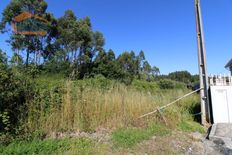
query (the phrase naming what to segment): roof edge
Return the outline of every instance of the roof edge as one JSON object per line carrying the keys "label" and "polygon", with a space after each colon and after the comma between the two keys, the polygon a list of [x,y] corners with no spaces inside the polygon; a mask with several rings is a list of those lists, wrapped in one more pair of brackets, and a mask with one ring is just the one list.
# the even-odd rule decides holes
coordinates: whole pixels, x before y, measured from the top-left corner
{"label": "roof edge", "polygon": [[230,59],[230,60],[225,66],[225,68],[227,68],[231,66],[232,66],[232,59]]}

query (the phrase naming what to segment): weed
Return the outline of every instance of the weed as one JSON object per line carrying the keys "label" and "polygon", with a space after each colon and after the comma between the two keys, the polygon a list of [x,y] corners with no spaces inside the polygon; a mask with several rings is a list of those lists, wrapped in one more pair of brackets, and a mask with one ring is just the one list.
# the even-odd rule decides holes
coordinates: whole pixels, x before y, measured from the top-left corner
{"label": "weed", "polygon": [[80,154],[87,155],[94,154],[95,150],[95,142],[88,139],[82,139],[71,139],[51,140],[47,140],[41,141],[42,140],[25,141],[18,141],[14,142],[7,146],[0,146],[0,154],[9,155],[15,154],[20,155],[29,155],[36,154],[40,155],[47,154]]}
{"label": "weed", "polygon": [[137,144],[138,143],[144,140],[146,140],[152,137],[153,136],[164,136],[168,134],[169,134],[169,130],[164,126],[159,124],[153,124],[146,128],[123,128],[119,129],[114,132],[113,131],[112,139],[114,143],[114,146],[117,147],[130,148]]}
{"label": "weed", "polygon": [[178,128],[183,131],[186,132],[194,132],[199,131],[197,132],[203,133],[205,132],[204,128],[198,123],[190,120],[184,120],[182,121],[178,124]]}
{"label": "weed", "polygon": [[[98,128],[120,128],[135,127],[144,128],[147,123],[151,121],[150,117],[143,119],[137,119],[143,114],[152,111],[157,108],[164,105],[189,92],[188,90],[184,89],[160,89],[155,85],[151,87],[144,82],[141,84],[137,81],[137,86],[145,86],[146,91],[137,89],[132,86],[126,86],[117,82],[108,80],[108,84],[104,84],[104,80],[100,77],[96,79],[88,79],[80,81],[65,81],[56,80],[46,88],[45,85],[49,82],[45,80],[43,84],[43,79],[38,79],[40,86],[34,101],[28,104],[28,117],[23,123],[28,131],[28,132],[41,131],[47,134],[54,132],[61,132],[78,131],[80,130],[88,132],[94,131]],[[199,98],[193,95],[187,99],[181,101],[164,110],[163,112],[169,126],[174,128],[181,122],[182,117],[191,118],[191,110],[199,100]],[[154,121],[163,121],[159,116],[153,115]],[[152,90],[152,92],[147,92],[147,90]]]}

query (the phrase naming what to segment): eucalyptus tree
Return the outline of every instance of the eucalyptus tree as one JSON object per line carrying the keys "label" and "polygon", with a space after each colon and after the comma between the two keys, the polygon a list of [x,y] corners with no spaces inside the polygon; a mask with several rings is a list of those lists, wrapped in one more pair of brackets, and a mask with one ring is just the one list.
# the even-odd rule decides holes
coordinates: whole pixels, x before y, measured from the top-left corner
{"label": "eucalyptus tree", "polygon": [[146,76],[146,80],[149,81],[150,81],[150,77],[152,69],[151,66],[148,61],[145,61],[143,65],[143,72]]}
{"label": "eucalyptus tree", "polygon": [[145,56],[144,51],[141,50],[138,55],[137,57],[137,61],[138,65],[137,63],[138,67],[138,78],[141,79],[141,75],[143,74],[143,65],[145,60],[146,60]]}
{"label": "eucalyptus tree", "polygon": [[74,30],[77,25],[77,18],[73,12],[74,11],[68,10],[66,10],[64,16],[60,17],[57,22],[58,22],[58,26],[57,31],[58,29],[57,39],[57,43],[62,50],[63,52],[63,61],[67,62],[70,61],[70,53],[72,52],[71,60],[72,62],[73,56],[74,56],[72,51],[74,50],[76,50],[72,48],[75,46],[76,37],[75,39],[75,34],[76,34]]}
{"label": "eucalyptus tree", "polygon": [[79,74],[79,78],[81,78],[81,79],[89,75],[90,75],[94,65],[94,59],[98,53],[102,52],[104,50],[103,48],[105,41],[102,33],[98,32],[99,31],[95,32],[92,29],[91,23],[89,18],[87,17],[84,18],[79,20],[78,23],[79,27],[78,32],[78,40],[77,42],[79,46],[78,50],[78,54],[75,64]]}
{"label": "eucalyptus tree", "polygon": [[113,50],[110,49],[108,52],[106,52],[103,50],[98,53],[94,61],[94,65],[93,72],[94,75],[99,74],[100,74],[108,78],[114,79],[118,79],[120,78],[122,74],[121,71],[122,71],[119,66],[115,58],[115,54]]}
{"label": "eucalyptus tree", "polygon": [[134,52],[132,51],[130,52],[124,52],[120,55],[118,56],[117,61],[119,64],[124,74],[125,79],[129,80],[129,82],[133,80],[132,79],[136,76],[136,70],[138,69],[137,60]]}
{"label": "eucalyptus tree", "polygon": [[20,55],[20,51],[23,51],[24,49],[24,37],[23,35],[19,35],[15,34],[16,35],[11,35],[9,40],[6,41],[11,45],[11,47],[14,52],[13,56],[11,60],[12,63],[16,65],[22,64],[23,62],[22,56]]}
{"label": "eucalyptus tree", "polygon": [[7,64],[7,57],[5,52],[3,52],[0,48],[0,64]]}
{"label": "eucalyptus tree", "polygon": [[[43,16],[46,14],[47,4],[44,0],[11,0],[10,2],[4,10],[2,14],[2,17],[0,26],[1,32],[9,32],[10,30],[10,26],[13,21],[14,17],[15,17],[19,15],[24,12],[27,12],[38,15],[39,16]],[[38,41],[39,39],[39,37],[34,35],[29,35],[31,36],[25,35],[23,35],[24,39],[23,40],[23,44],[18,44],[18,42],[21,42],[21,37],[16,37],[15,35],[17,34],[12,33],[11,36],[12,37],[15,39],[12,43],[11,41],[13,47],[11,47],[17,49],[21,49],[24,47],[27,53],[26,56],[26,62],[27,66],[29,62],[29,57],[30,53],[36,52],[38,46],[38,43],[35,47],[34,41]]]}
{"label": "eucalyptus tree", "polygon": [[154,66],[153,66],[151,70],[153,76],[158,76],[160,73],[160,69],[158,67]]}

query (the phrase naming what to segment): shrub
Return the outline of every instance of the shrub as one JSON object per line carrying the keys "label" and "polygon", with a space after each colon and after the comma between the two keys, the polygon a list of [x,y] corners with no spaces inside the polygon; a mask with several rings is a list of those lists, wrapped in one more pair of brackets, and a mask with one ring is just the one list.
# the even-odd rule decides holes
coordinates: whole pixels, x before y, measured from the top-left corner
{"label": "shrub", "polygon": [[154,91],[158,90],[159,85],[158,87],[157,83],[153,82],[149,82],[140,80],[133,80],[133,81],[131,85],[131,86],[137,90],[141,91],[150,92],[156,92]]}
{"label": "shrub", "polygon": [[98,74],[100,75],[97,75],[93,78],[91,78],[83,80],[79,80],[79,83],[81,83],[85,85],[85,86],[97,88],[104,90],[107,90],[112,87],[112,86],[114,82],[115,81],[110,80],[106,78],[102,75]]}
{"label": "shrub", "polygon": [[164,80],[160,80],[158,83],[158,84],[161,90],[162,89],[173,89],[174,87],[175,86],[173,81],[166,79],[162,79]]}
{"label": "shrub", "polygon": [[[33,92],[33,88],[31,84],[29,79],[25,76],[18,72],[14,72],[12,68],[9,68],[9,67],[4,60],[4,58],[0,58],[1,60],[0,63],[0,132],[11,132],[11,134],[17,125],[18,125],[20,116],[21,116],[21,111],[19,111],[23,108],[26,110],[26,100],[32,99],[31,98]],[[1,51],[0,53],[0,57],[1,57]],[[23,112],[25,113],[28,111]]]}

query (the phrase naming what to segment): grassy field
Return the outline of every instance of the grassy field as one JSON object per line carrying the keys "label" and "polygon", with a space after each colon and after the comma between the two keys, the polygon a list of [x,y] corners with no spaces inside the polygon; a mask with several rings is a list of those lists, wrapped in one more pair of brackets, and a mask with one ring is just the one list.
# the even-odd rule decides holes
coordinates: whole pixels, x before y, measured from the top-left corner
{"label": "grassy field", "polygon": [[14,142],[7,146],[6,147],[0,146],[0,154],[7,155],[17,154],[18,155],[31,155],[35,154],[35,155],[56,154],[69,154],[73,155],[77,154],[86,155],[90,155],[95,153],[99,153],[101,152],[97,152],[100,150],[94,141],[87,139],[82,139],[67,139],[57,140],[52,139],[48,140],[44,140],[22,141]]}
{"label": "grassy field", "polygon": [[[176,99],[191,91],[179,86],[173,89],[160,89],[157,83],[152,83],[136,81],[129,86],[113,81],[102,78],[90,79],[79,81],[60,80],[59,76],[56,80],[45,77],[41,77],[35,80],[39,87],[33,101],[28,102],[28,117],[22,120],[22,130],[27,133],[25,137],[14,141],[8,145],[0,146],[0,154],[100,154],[104,154],[105,149],[104,145],[95,140],[86,138],[79,138],[49,139],[53,133],[74,133],[79,132],[94,133],[103,128],[110,131],[110,139],[108,148],[114,149],[123,148],[132,148],[143,141],[148,140],[153,136],[169,136],[173,130],[178,130],[184,132],[194,132],[192,131],[205,132],[199,123],[195,122],[192,114],[198,112],[199,102],[199,98],[197,94],[189,97],[162,111],[167,122],[166,126],[159,113],[146,118],[140,119],[139,116],[143,114],[151,111]],[[28,136],[33,137],[25,141]]]}
{"label": "grassy field", "polygon": [[[46,89],[41,88],[34,101],[29,104],[29,116],[26,122],[23,123],[27,125],[28,130],[32,131],[41,131],[47,134],[51,132],[60,132],[75,131],[79,130],[84,131],[94,131],[98,128],[110,128],[108,129],[127,127],[146,127],[149,121],[160,121],[159,115],[150,119],[139,119],[139,116],[147,112],[153,111],[154,109],[166,104],[189,92],[187,89],[178,89],[164,90],[154,87],[152,92],[148,91],[138,90],[132,86],[128,87],[119,83],[111,81],[104,81],[91,79],[84,81],[59,81],[49,88],[46,81],[40,81],[40,86],[45,85]],[[192,96],[163,111],[170,127],[174,127],[184,119],[192,119],[191,111],[198,103],[198,96]]]}

